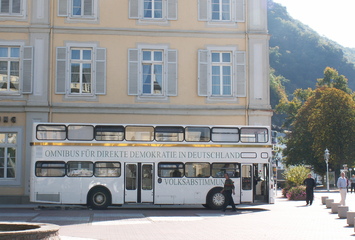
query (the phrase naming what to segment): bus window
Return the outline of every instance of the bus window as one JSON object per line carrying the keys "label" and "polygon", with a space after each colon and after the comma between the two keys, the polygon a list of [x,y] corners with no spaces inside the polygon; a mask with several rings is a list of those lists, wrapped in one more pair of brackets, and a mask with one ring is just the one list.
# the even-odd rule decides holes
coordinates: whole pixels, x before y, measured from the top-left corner
{"label": "bus window", "polygon": [[35,169],[35,173],[37,177],[61,177],[65,176],[65,162],[56,162],[42,161],[38,161],[40,162],[36,162]]}
{"label": "bus window", "polygon": [[85,140],[90,141],[94,139],[94,129],[92,125],[69,125],[68,128],[68,140]]}
{"label": "bus window", "polygon": [[239,140],[239,129],[237,128],[224,128],[218,127],[216,128],[212,128],[212,141],[215,142],[238,142]]}
{"label": "bus window", "polygon": [[185,140],[188,142],[206,142],[210,141],[210,128],[206,127],[186,127],[185,130]]}
{"label": "bus window", "polygon": [[184,174],[184,167],[183,163],[173,163],[168,162],[170,163],[159,163],[158,166],[158,176],[161,177],[165,177],[169,178],[174,177],[182,177]]}
{"label": "bus window", "polygon": [[213,163],[212,166],[212,176],[218,178],[223,178],[225,173],[228,173],[230,177],[235,178],[239,178],[240,176],[240,165],[237,163]]}
{"label": "bus window", "polygon": [[96,126],[94,131],[95,133],[95,140],[100,141],[120,141],[124,140],[124,127],[122,126]]}
{"label": "bus window", "polygon": [[127,126],[126,129],[125,135],[125,139],[128,141],[153,141],[154,137],[154,129],[153,127],[145,126]]}
{"label": "bus window", "polygon": [[39,140],[65,140],[66,138],[66,126],[64,125],[38,125],[36,129],[36,138]]}
{"label": "bus window", "polygon": [[70,177],[89,177],[93,176],[93,164],[92,162],[78,161],[67,162],[67,175]]}
{"label": "bus window", "polygon": [[127,164],[126,167],[126,174],[125,172],[126,178],[126,189],[129,190],[136,190],[137,188],[137,165],[135,164]]}
{"label": "bus window", "polygon": [[155,139],[156,141],[173,142],[179,142],[184,140],[184,131],[183,127],[161,127],[157,126],[155,129]]}
{"label": "bus window", "polygon": [[210,164],[208,163],[185,163],[185,176],[188,177],[192,177],[205,178],[210,177]]}
{"label": "bus window", "polygon": [[94,171],[94,175],[97,177],[119,177],[121,174],[121,164],[118,162],[96,162],[95,164]]}
{"label": "bus window", "polygon": [[269,138],[268,134],[268,130],[265,128],[241,128],[241,140],[242,142],[257,143],[264,143],[268,142],[268,138]]}
{"label": "bus window", "polygon": [[153,172],[153,168],[152,164],[143,164],[142,167],[142,189],[145,190],[152,190],[153,188]]}

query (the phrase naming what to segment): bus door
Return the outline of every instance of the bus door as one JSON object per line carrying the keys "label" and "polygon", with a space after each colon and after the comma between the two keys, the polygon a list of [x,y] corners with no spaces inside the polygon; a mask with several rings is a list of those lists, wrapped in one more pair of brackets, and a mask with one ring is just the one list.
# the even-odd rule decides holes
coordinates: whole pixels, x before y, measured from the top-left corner
{"label": "bus door", "polygon": [[253,179],[252,164],[242,164],[241,167],[241,202],[253,202]]}
{"label": "bus door", "polygon": [[125,203],[153,203],[153,175],[154,177],[153,170],[153,163],[125,163]]}

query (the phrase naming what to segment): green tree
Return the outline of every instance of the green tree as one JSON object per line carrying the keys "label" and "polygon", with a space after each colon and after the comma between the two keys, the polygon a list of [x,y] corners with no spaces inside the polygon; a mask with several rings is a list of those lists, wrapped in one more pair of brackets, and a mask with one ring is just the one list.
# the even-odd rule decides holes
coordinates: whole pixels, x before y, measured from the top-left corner
{"label": "green tree", "polygon": [[288,135],[287,148],[283,151],[286,158],[285,165],[306,164],[313,165],[316,172],[321,173],[325,172],[324,151],[327,147],[331,153],[329,162],[331,168],[335,169],[338,174],[343,164],[354,165],[353,157],[355,153],[355,149],[353,147],[355,143],[354,132],[355,134],[355,104],[350,94],[335,88],[323,87],[315,90],[312,95],[299,110],[294,119],[292,126],[292,132]]}

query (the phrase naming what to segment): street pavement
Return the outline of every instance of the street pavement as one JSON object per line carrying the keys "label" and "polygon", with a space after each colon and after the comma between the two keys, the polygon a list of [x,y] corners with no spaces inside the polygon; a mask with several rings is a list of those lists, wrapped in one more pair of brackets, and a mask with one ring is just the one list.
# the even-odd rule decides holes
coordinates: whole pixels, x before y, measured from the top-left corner
{"label": "street pavement", "polygon": [[[154,240],[200,240],[231,239],[262,240],[266,239],[281,240],[320,239],[324,240],[345,239],[355,239],[354,227],[348,227],[346,219],[340,219],[337,214],[332,214],[330,209],[321,203],[321,196],[325,196],[339,203],[340,197],[339,191],[329,191],[319,190],[315,192],[315,199],[312,206],[305,206],[305,201],[289,201],[281,196],[281,190],[279,190],[274,204],[252,205],[243,204],[238,206],[237,212],[231,212],[230,208],[225,212],[210,210],[194,206],[145,206],[134,207],[130,206],[114,207],[107,210],[90,210],[84,207],[58,206],[39,208],[35,205],[0,205],[0,221],[38,222],[56,224],[60,226],[59,234],[62,240]],[[350,211],[355,211],[355,194],[348,193],[346,203]]]}

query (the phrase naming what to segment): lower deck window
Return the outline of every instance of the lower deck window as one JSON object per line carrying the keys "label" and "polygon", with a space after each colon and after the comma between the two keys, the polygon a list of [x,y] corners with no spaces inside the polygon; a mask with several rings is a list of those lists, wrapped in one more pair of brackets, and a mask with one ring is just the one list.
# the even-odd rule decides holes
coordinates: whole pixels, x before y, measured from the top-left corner
{"label": "lower deck window", "polygon": [[161,177],[165,177],[169,178],[170,177],[183,177],[184,175],[184,167],[183,163],[159,163],[158,168],[158,176]]}
{"label": "lower deck window", "polygon": [[77,161],[75,162],[68,162],[67,165],[67,175],[70,177],[89,177],[93,176],[93,163],[91,162]]}
{"label": "lower deck window", "polygon": [[228,177],[239,178],[240,176],[240,164],[236,163],[213,163],[212,166],[212,176],[218,178],[223,178],[225,173],[226,173],[230,176]]}
{"label": "lower deck window", "polygon": [[210,164],[208,163],[186,163],[185,166],[185,173],[186,177],[199,178],[206,178],[210,177]]}
{"label": "lower deck window", "polygon": [[66,162],[55,162],[43,161],[39,161],[41,162],[36,162],[35,169],[35,173],[37,177],[64,177],[66,172],[65,163]]}
{"label": "lower deck window", "polygon": [[97,177],[119,177],[121,174],[121,166],[119,162],[96,162],[95,165],[94,175]]}

